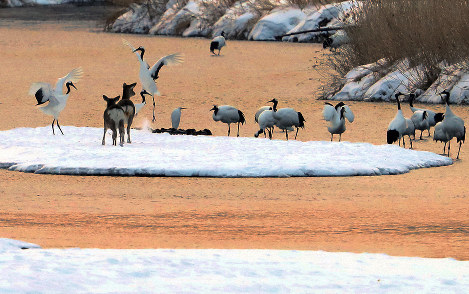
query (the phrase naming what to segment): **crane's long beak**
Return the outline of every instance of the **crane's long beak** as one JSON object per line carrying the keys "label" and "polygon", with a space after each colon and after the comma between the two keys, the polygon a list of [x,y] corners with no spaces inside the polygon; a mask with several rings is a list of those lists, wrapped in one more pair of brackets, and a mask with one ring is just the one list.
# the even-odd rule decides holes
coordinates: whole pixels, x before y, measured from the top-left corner
{"label": "crane's long beak", "polygon": [[188,108],[182,107],[179,108],[182,109],[186,109]]}
{"label": "crane's long beak", "polygon": [[73,83],[70,84],[70,85],[77,90],[77,89]]}

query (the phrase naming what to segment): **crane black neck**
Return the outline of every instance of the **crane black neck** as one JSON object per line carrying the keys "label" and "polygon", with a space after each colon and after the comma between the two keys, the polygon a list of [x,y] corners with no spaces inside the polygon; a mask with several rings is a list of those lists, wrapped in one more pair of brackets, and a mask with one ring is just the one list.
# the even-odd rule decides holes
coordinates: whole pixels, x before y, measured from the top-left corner
{"label": "crane black neck", "polygon": [[276,112],[277,110],[277,106],[278,102],[279,101],[275,100],[273,102],[273,112]]}

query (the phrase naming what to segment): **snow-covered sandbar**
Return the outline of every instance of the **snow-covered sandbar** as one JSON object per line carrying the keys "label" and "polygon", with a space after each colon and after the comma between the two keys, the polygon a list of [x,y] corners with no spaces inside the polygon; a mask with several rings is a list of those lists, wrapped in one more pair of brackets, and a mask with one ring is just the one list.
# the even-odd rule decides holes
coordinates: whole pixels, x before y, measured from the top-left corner
{"label": "snow-covered sandbar", "polygon": [[155,134],[145,131],[131,130],[132,143],[113,147],[111,137],[108,133],[106,146],[101,145],[103,130],[99,128],[77,127],[62,127],[65,135],[52,135],[50,127],[28,128],[21,128],[0,132],[0,167],[16,171],[44,174],[141,176],[234,177],[270,177],[359,176],[401,174],[414,169],[450,165],[452,159],[429,152],[409,150],[393,145],[374,145],[367,143],[361,143],[314,141],[309,142],[260,139],[240,137],[173,136],[166,134]]}

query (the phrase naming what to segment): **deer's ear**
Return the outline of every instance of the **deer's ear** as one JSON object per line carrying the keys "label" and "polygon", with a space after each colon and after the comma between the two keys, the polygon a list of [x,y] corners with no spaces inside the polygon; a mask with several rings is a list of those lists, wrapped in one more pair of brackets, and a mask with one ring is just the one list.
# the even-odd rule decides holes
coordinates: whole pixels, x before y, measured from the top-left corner
{"label": "deer's ear", "polygon": [[120,98],[120,96],[116,96],[118,97],[113,98],[114,102],[117,102]]}
{"label": "deer's ear", "polygon": [[127,85],[124,81],[123,86],[124,88],[128,86]]}
{"label": "deer's ear", "polygon": [[135,83],[128,85],[131,86],[132,88],[136,86],[137,83],[135,81]]}
{"label": "deer's ear", "polygon": [[103,95],[103,100],[107,101],[108,100],[110,99],[105,95]]}

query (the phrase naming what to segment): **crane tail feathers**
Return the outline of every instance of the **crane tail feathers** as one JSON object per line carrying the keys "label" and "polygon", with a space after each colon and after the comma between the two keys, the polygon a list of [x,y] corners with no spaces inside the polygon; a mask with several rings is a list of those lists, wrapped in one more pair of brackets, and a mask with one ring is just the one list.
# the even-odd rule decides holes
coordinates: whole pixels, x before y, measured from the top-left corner
{"label": "crane tail feathers", "polygon": [[387,133],[387,143],[390,144],[394,143],[395,142],[399,139],[399,132],[396,130],[388,130]]}
{"label": "crane tail feathers", "polygon": [[245,122],[245,117],[242,111],[238,110],[239,120],[240,123],[244,124]]}
{"label": "crane tail feathers", "polygon": [[301,112],[298,112],[299,125],[298,127],[304,128],[305,125],[304,124],[305,120]]}

